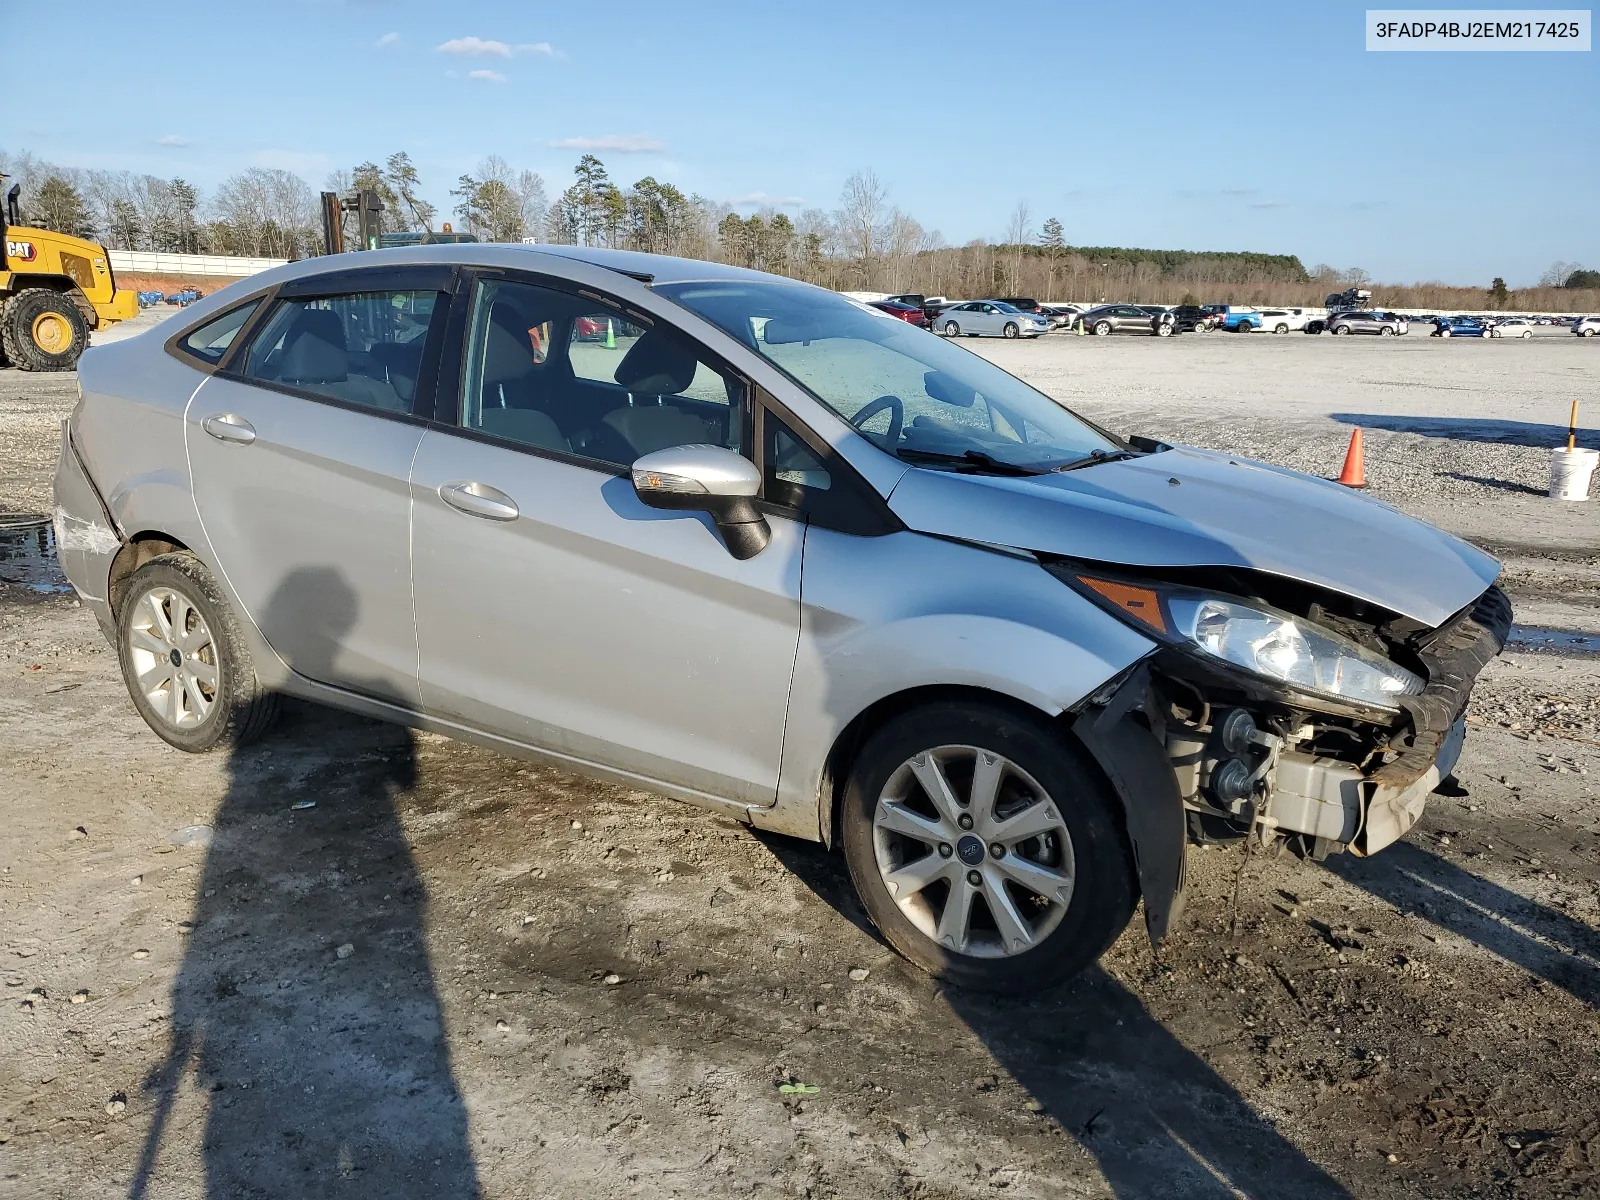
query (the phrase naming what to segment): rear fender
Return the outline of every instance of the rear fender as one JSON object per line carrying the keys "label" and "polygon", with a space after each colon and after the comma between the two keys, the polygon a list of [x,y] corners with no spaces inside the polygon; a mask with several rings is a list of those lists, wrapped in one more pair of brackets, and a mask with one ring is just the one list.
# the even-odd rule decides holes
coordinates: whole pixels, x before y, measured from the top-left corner
{"label": "rear fender", "polygon": [[71,418],[63,419],[61,443],[54,485],[52,520],[58,555],[63,571],[81,597],[92,605],[105,603],[111,563],[126,540],[85,469],[74,443]]}

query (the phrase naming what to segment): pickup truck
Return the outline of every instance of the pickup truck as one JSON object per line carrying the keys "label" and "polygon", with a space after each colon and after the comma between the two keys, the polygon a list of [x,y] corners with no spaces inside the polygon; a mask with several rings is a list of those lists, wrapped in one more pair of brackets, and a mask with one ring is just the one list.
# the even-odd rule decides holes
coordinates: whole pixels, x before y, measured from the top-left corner
{"label": "pickup truck", "polygon": [[1252,332],[1263,327],[1263,316],[1258,310],[1225,305],[1223,313],[1222,328],[1235,332]]}

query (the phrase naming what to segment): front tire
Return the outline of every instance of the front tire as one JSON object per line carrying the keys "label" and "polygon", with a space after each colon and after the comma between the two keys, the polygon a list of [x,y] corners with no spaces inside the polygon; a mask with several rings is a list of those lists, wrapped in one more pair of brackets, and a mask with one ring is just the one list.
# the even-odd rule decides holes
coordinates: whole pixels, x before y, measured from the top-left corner
{"label": "front tire", "polygon": [[1004,325],[1002,332],[1005,339],[1017,339],[1020,335],[1020,330],[1017,324],[1009,322]]}
{"label": "front tire", "polygon": [[116,626],[119,662],[134,705],[151,729],[174,747],[194,754],[256,741],[270,726],[278,710],[277,696],[260,686],[239,623],[210,573],[195,555],[178,551],[151,559],[131,577],[118,609]]}
{"label": "front tire", "polygon": [[30,288],[17,293],[0,312],[0,343],[8,360],[22,370],[44,372],[73,370],[88,343],[89,331],[83,315],[70,297],[43,288]]}
{"label": "front tire", "polygon": [[1387,326],[1381,326],[1378,332],[1382,336],[1395,336],[1395,330]]}
{"label": "front tire", "polygon": [[1131,919],[1137,895],[1133,864],[1116,799],[1100,774],[1057,727],[979,703],[953,702],[923,707],[893,719],[870,738],[854,763],[844,795],[842,841],[851,876],[868,914],[893,947],[933,976],[971,989],[1012,993],[1038,992],[1084,970],[1109,947]]}
{"label": "front tire", "polygon": [[1280,323],[1275,326],[1273,333],[1280,335],[1285,335],[1290,332],[1289,327],[1286,323]]}

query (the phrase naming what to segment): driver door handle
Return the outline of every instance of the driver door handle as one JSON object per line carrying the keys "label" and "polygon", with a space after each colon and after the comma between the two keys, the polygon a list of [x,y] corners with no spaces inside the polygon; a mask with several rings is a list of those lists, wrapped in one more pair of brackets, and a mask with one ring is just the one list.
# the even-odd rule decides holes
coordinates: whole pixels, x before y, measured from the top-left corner
{"label": "driver door handle", "polygon": [[241,444],[250,444],[256,440],[257,435],[252,425],[243,417],[230,413],[208,416],[201,422],[203,430],[212,437],[219,440]]}
{"label": "driver door handle", "polygon": [[459,511],[477,517],[504,522],[516,520],[520,516],[518,507],[510,496],[499,490],[483,483],[472,481],[460,481],[442,484],[438,489],[440,497],[444,502]]}

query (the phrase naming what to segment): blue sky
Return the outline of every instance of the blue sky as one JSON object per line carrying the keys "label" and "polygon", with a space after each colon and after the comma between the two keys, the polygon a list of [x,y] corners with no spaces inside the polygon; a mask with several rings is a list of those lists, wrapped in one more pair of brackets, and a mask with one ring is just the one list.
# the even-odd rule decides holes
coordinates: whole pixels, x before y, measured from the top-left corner
{"label": "blue sky", "polygon": [[1340,2],[1199,4],[921,3],[519,3],[423,4],[395,0],[91,3],[8,6],[4,145],[65,163],[182,175],[206,188],[249,164],[293,168],[318,189],[331,169],[406,149],[442,208],[455,178],[490,152],[542,173],[553,197],[589,144],[622,184],[650,173],[713,199],[832,208],[851,170],[875,169],[896,203],[953,243],[1000,235],[1017,200],[1027,199],[1036,220],[1058,215],[1071,243],[1260,250],[1366,269],[1379,281],[1530,284],[1556,259],[1600,266],[1600,66],[1592,53],[1366,53],[1360,5]]}

